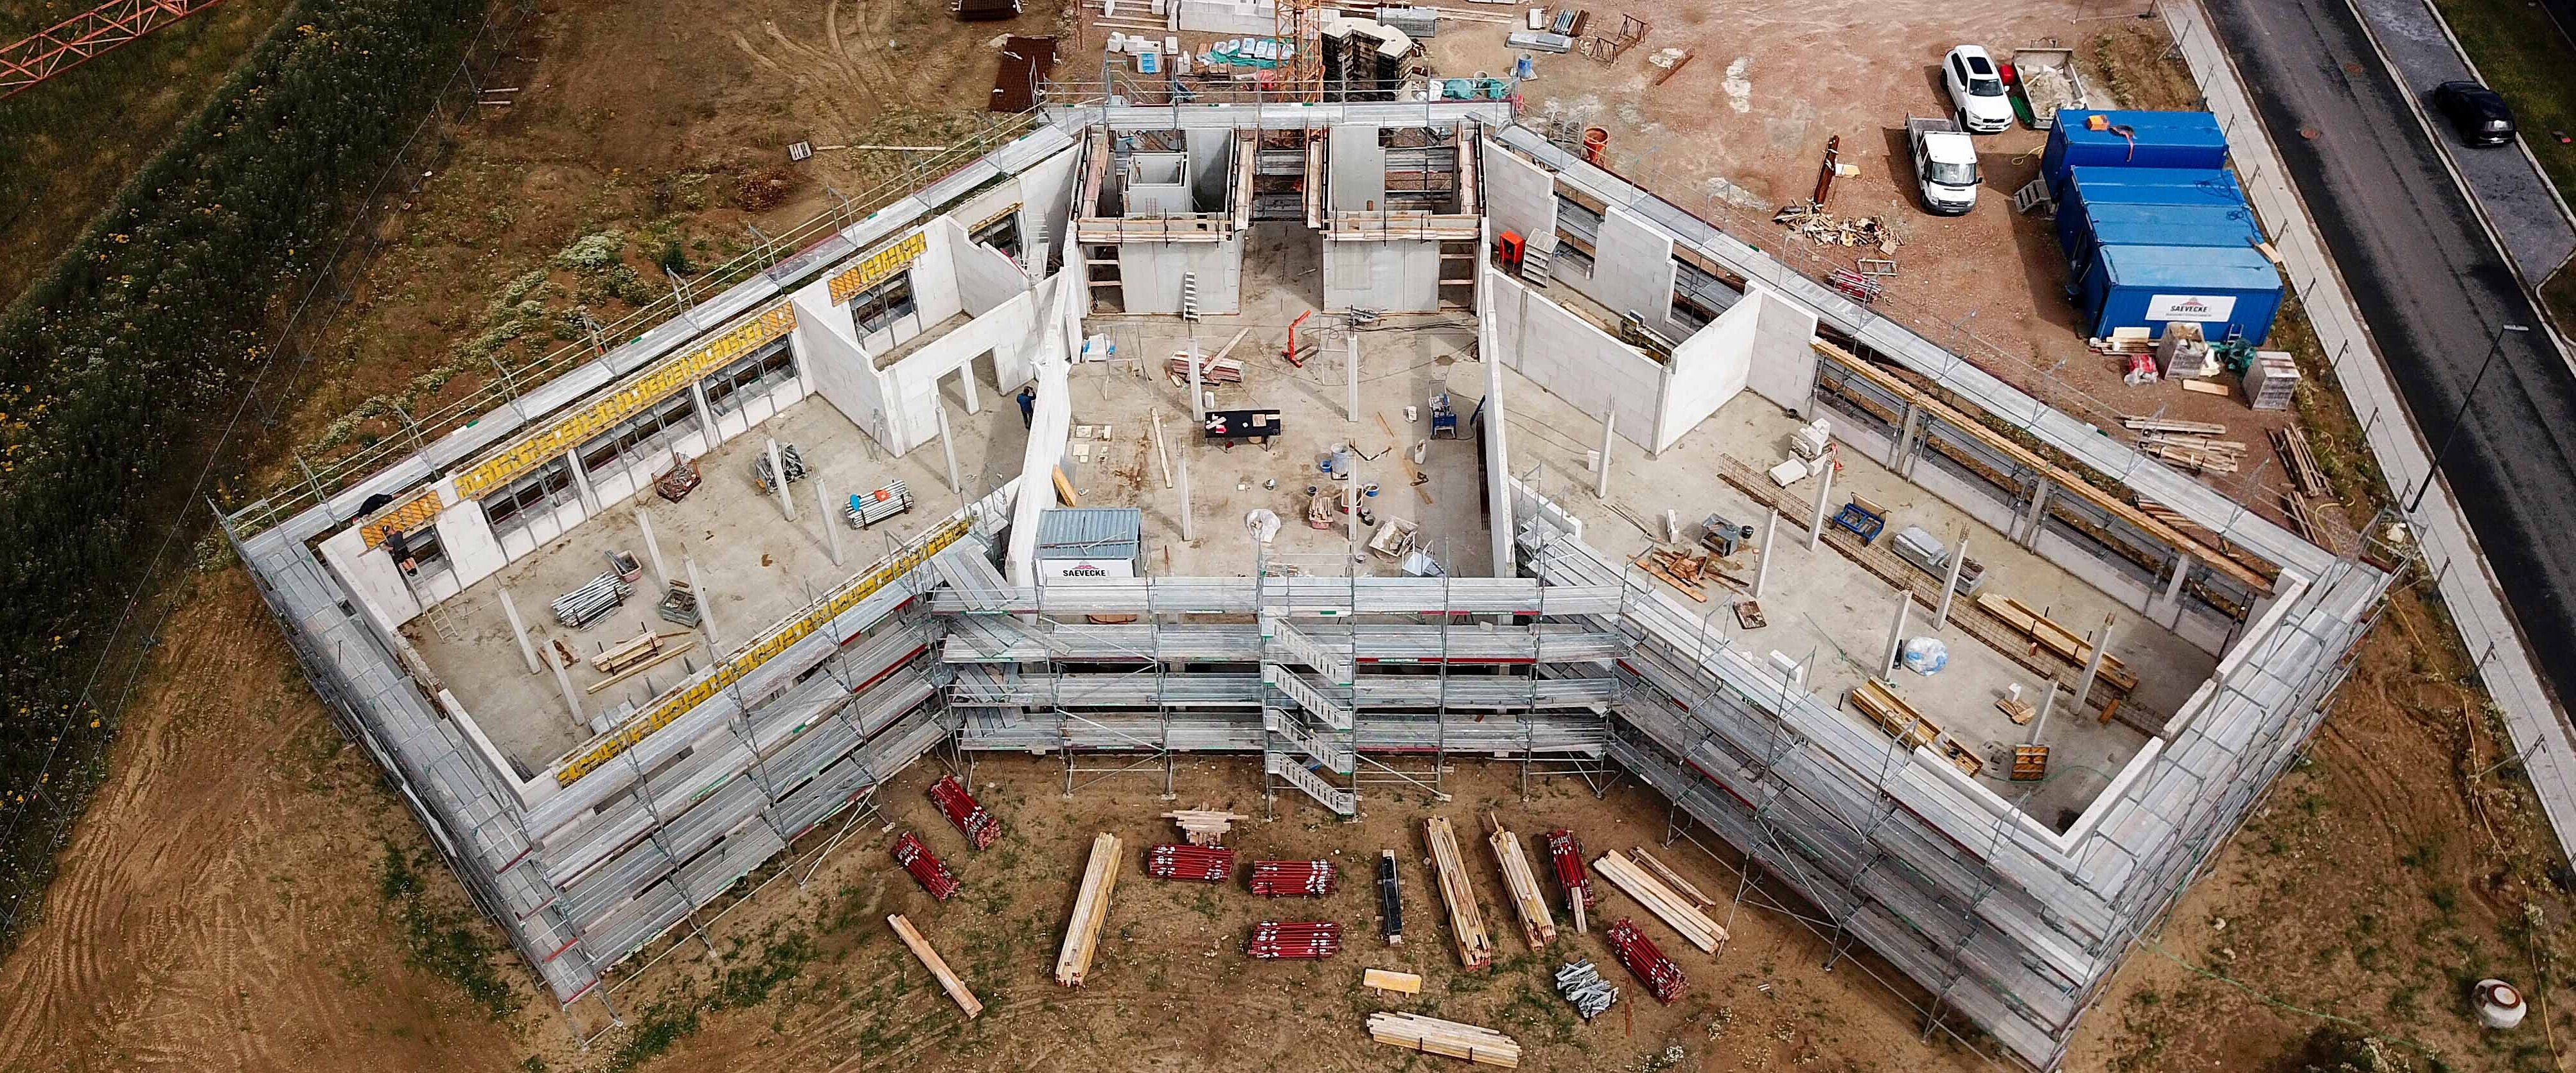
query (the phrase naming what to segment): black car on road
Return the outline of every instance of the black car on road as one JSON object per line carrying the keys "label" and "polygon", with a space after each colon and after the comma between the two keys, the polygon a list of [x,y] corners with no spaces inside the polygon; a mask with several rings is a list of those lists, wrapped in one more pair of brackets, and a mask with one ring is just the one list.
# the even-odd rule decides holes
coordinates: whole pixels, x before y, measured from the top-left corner
{"label": "black car on road", "polygon": [[2434,105],[2449,119],[2465,142],[2478,146],[2500,146],[2512,143],[2515,132],[2514,122],[2508,107],[2500,95],[2474,81],[2459,80],[2442,83],[2432,91]]}

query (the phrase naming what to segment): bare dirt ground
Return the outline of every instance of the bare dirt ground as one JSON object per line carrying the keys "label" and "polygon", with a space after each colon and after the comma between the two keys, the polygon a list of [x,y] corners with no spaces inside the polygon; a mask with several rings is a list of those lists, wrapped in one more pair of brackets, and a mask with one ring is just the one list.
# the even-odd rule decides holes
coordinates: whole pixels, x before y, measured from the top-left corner
{"label": "bare dirt ground", "polygon": [[[1744,911],[1722,959],[1683,955],[1693,992],[1671,1008],[1628,994],[1603,1023],[1575,1025],[1506,921],[1496,925],[1505,963],[1489,976],[1456,973],[1419,859],[1420,794],[1378,800],[1355,827],[1288,804],[1283,822],[1244,828],[1243,849],[1339,857],[1356,874],[1378,846],[1406,849],[1410,941],[1399,955],[1374,945],[1364,883],[1313,906],[1260,905],[1243,893],[1129,877],[1092,987],[1065,993],[1047,977],[1088,834],[1111,828],[1139,846],[1169,831],[1152,813],[1200,802],[1258,812],[1250,767],[1235,761],[1185,764],[1175,804],[1142,778],[1105,781],[1064,802],[1053,760],[986,762],[977,773],[1008,832],[994,851],[971,856],[919,795],[930,769],[908,771],[885,797],[892,820],[919,830],[967,881],[960,900],[936,907],[883,858],[884,833],[857,830],[804,883],[774,882],[687,943],[618,992],[627,1023],[588,1052],[435,862],[416,823],[326,719],[237,568],[207,573],[167,636],[41,919],[0,968],[0,1070],[723,1070],[1187,1068],[1444,1068],[1448,1063],[1379,1053],[1354,1026],[1369,1007],[1349,987],[1362,963],[1421,968],[1432,978],[1416,1008],[1500,1025],[1534,1047],[1532,1068],[1643,1069],[1680,1044],[1684,1070],[1941,1070],[1978,1068],[1851,967],[1820,973],[1821,946],[1777,913]],[[2576,1029],[2552,981],[2571,947],[2563,867],[2467,677],[2475,660],[2446,640],[2437,608],[2407,593],[2373,638],[2305,762],[2132,958],[2079,1035],[2069,1069],[2327,1069],[2367,1035],[2412,1069],[2553,1069],[2554,1028]],[[981,43],[1004,27],[943,28],[930,5],[829,4],[823,9],[668,0],[548,8],[526,50],[526,101],[474,129],[454,162],[424,189],[294,426],[318,434],[354,404],[454,361],[512,278],[543,267],[549,317],[577,300],[616,301],[597,278],[547,267],[556,250],[602,228],[677,239],[691,258],[715,257],[747,221],[803,218],[820,202],[819,184],[889,166],[819,157],[809,172],[784,169],[784,142],[939,136],[972,127],[994,62]],[[1952,39],[2089,38],[2075,10],[1880,3],[1859,15],[1809,3],[1793,20],[1731,10],[1696,22],[1715,41],[1613,138],[1614,154],[1646,146],[1771,198],[1803,188],[1825,118],[1772,145],[1763,90],[1849,114],[1848,133],[1935,101],[1925,68]],[[1464,824],[1487,806],[1521,829],[1571,824],[1595,851],[1661,836],[1659,804],[1631,787],[1601,799],[1561,779],[1520,804],[1516,768],[1466,766],[1441,811]],[[1270,914],[1337,918],[1353,929],[1349,954],[1319,966],[1248,963],[1237,954],[1246,922]],[[882,928],[891,911],[911,913],[990,1005],[966,1025]],[[2464,1003],[2467,984],[2491,972],[2529,987],[2539,1010],[2519,1033],[2480,1033]],[[2034,287],[2031,274],[1944,269],[1929,239],[1901,282],[1948,270],[1964,285]],[[1909,61],[1867,77],[1840,62],[1860,39]],[[1746,55],[1755,108],[1720,107],[1733,55]],[[1724,864],[1683,856],[1711,892],[1734,889]],[[2325,406],[2310,420],[2322,435],[2349,437],[2350,416]],[[1543,66],[1578,101],[1576,57]],[[1503,912],[1499,879],[1479,875],[1489,917]],[[647,268],[655,252],[630,236],[624,263]],[[1637,78],[1633,53],[1603,77]],[[1595,938],[1558,943],[1602,957]]]}

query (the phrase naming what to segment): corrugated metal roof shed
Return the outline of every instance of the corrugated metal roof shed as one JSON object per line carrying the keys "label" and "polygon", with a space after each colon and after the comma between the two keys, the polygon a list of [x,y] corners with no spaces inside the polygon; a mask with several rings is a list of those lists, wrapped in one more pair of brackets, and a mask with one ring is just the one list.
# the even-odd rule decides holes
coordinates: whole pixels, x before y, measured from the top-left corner
{"label": "corrugated metal roof shed", "polygon": [[1095,559],[1134,559],[1139,553],[1141,537],[1141,508],[1054,508],[1041,512],[1035,554],[1038,559],[1090,558]]}

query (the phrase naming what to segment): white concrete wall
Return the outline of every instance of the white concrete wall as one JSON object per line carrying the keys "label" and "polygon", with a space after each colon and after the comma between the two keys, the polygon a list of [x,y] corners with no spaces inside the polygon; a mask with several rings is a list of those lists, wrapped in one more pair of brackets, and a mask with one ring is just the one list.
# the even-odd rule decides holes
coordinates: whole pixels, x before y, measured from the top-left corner
{"label": "white concrete wall", "polygon": [[1203,211],[1221,211],[1227,207],[1224,202],[1233,169],[1229,164],[1236,131],[1224,128],[1192,128],[1184,132],[1190,186],[1195,204],[1207,206]]}
{"label": "white concrete wall", "polygon": [[1174,314],[1180,312],[1183,275],[1195,272],[1200,312],[1204,315],[1231,315],[1240,312],[1241,238],[1237,237],[1217,242],[1126,243],[1117,246],[1125,313]]}
{"label": "white concrete wall", "polygon": [[[1276,4],[1270,0],[1171,0],[1167,25],[1177,30],[1196,33],[1269,36],[1277,31]],[[1119,5],[1121,15],[1126,14],[1131,3],[1136,16],[1150,18],[1150,4],[1145,0],[1127,0]]]}
{"label": "white concrete wall", "polygon": [[1654,433],[1663,409],[1665,367],[1530,288],[1501,274],[1485,261],[1482,288],[1493,295],[1488,318],[1491,330],[1480,333],[1488,360],[1497,360],[1580,410],[1596,417],[1606,409],[1616,412],[1617,433],[1647,450],[1655,450]]}
{"label": "white concrete wall", "polygon": [[1487,217],[1497,233],[1507,230],[1521,234],[1533,250],[1552,251],[1556,246],[1557,210],[1553,174],[1513,154],[1491,139],[1479,139],[1483,148],[1478,178]]}
{"label": "white concrete wall", "polygon": [[1040,347],[1029,357],[1038,389],[1018,484],[1021,491],[1014,501],[1011,538],[1004,565],[1009,579],[1014,585],[1035,585],[1033,562],[1040,512],[1057,503],[1052,475],[1064,452],[1070,434],[1072,409],[1068,384],[1070,362],[1082,333],[1080,287],[1060,286],[1053,289],[1054,302],[1038,317]]}
{"label": "white concrete wall", "polygon": [[1017,264],[990,247],[968,241],[961,225],[944,218],[939,224],[954,230],[959,240],[952,244],[953,256],[951,266],[963,310],[971,317],[979,317],[1017,296],[1027,289],[1030,281]]}
{"label": "white concrete wall", "polygon": [[1654,450],[1659,452],[1671,446],[1745,388],[1752,364],[1759,303],[1742,302],[1676,346],[1666,362],[1668,372],[1657,426],[1654,431]]}
{"label": "white concrete wall", "polygon": [[1355,307],[1399,313],[1436,311],[1439,307],[1438,278],[1441,267],[1439,243],[1432,241],[1338,241],[1325,239],[1322,262],[1324,309],[1343,310]]}
{"label": "white concrete wall", "polygon": [[1756,317],[1751,366],[1746,386],[1760,396],[1812,420],[1818,357],[1812,347],[1818,318],[1814,312],[1756,283],[1728,314],[1756,305],[1761,308]]}
{"label": "white concrete wall", "polygon": [[353,525],[322,541],[319,546],[320,556],[341,580],[347,589],[390,626],[399,626],[417,616],[423,610],[390,553],[380,546],[374,549],[366,548],[360,527]]}
{"label": "white concrete wall", "polygon": [[818,391],[840,414],[874,438],[883,439],[884,416],[888,411],[885,390],[866,353],[860,347],[847,307],[830,303],[827,283],[819,280],[792,296],[797,322],[792,335]]}
{"label": "white concrete wall", "polygon": [[[1020,224],[1024,248],[1034,251],[1041,245],[1060,248],[1069,232],[1076,165],[1080,157],[1080,148],[1068,148],[1021,173],[1017,181],[1021,197]],[[1078,259],[1068,257],[1066,263],[1078,265]]]}
{"label": "white concrete wall", "polygon": [[1361,212],[1378,210],[1386,205],[1385,152],[1378,144],[1379,130],[1372,126],[1353,124],[1329,128],[1327,158],[1329,200],[1326,207],[1337,212]]}
{"label": "white concrete wall", "polygon": [[1687,333],[1677,329],[1670,318],[1674,284],[1673,241],[1669,235],[1614,205],[1606,212],[1595,241],[1595,258],[1590,275],[1560,267],[1556,276],[1579,293],[1608,308],[1613,315],[1636,312],[1647,326],[1671,339]]}
{"label": "white concrete wall", "polygon": [[989,351],[995,353],[997,378],[1003,365],[1002,350],[1020,348],[1029,339],[1034,295],[1023,291],[999,307],[960,326],[903,358],[880,374],[892,403],[888,449],[900,455],[937,438],[938,382]]}
{"label": "white concrete wall", "polygon": [[[440,540],[460,586],[469,587],[505,567],[510,559],[495,539],[478,500],[455,502],[449,498],[452,504],[440,513],[434,523]],[[442,487],[442,496],[452,497],[453,486]]]}

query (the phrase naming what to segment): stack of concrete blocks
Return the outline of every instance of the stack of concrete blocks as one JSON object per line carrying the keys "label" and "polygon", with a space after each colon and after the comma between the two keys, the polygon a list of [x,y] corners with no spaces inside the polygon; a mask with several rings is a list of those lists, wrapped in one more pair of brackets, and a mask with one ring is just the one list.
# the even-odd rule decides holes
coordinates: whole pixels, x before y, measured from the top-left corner
{"label": "stack of concrete blocks", "polygon": [[1277,32],[1277,5],[1269,0],[1169,0],[1167,26],[1183,32],[1234,35],[1271,35]]}

